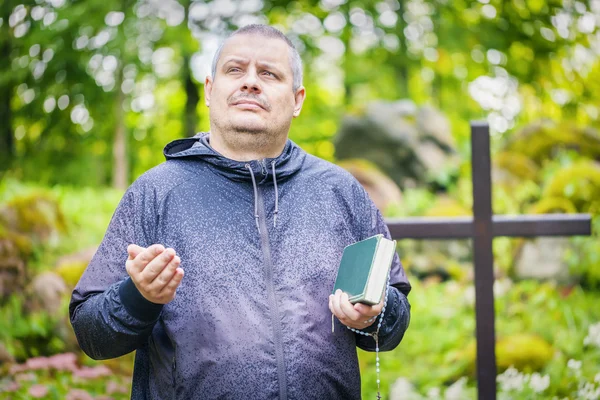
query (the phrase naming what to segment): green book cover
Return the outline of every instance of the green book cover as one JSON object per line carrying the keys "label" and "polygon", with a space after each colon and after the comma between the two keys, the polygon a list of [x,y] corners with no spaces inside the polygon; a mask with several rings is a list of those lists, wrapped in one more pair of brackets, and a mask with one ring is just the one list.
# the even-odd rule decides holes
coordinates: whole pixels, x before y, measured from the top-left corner
{"label": "green book cover", "polygon": [[377,304],[381,298],[395,250],[395,241],[390,241],[380,234],[347,246],[343,253],[333,291],[340,289],[348,294],[351,303],[362,302],[368,304]]}

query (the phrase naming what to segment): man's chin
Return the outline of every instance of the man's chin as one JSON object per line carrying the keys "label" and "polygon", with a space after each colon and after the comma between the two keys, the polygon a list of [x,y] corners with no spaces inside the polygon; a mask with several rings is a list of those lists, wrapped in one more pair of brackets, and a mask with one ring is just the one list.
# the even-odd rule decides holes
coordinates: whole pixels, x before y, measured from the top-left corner
{"label": "man's chin", "polygon": [[232,124],[232,130],[239,133],[257,134],[266,133],[268,132],[267,126],[263,123],[257,123],[254,121],[239,121],[239,122]]}

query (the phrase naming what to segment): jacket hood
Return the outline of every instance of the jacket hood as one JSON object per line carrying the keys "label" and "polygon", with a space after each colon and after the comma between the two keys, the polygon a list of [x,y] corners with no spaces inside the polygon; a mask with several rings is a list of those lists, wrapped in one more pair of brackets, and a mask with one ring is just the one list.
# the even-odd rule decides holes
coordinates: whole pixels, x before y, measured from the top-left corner
{"label": "jacket hood", "polygon": [[273,179],[273,162],[277,181],[283,181],[300,170],[307,154],[292,141],[288,139],[281,154],[277,157],[243,162],[232,160],[215,151],[209,144],[210,134],[205,132],[197,134],[193,137],[175,140],[166,145],[163,152],[167,160],[187,158],[200,159],[214,167],[218,173],[236,181],[248,181],[252,180],[248,164],[259,182]]}

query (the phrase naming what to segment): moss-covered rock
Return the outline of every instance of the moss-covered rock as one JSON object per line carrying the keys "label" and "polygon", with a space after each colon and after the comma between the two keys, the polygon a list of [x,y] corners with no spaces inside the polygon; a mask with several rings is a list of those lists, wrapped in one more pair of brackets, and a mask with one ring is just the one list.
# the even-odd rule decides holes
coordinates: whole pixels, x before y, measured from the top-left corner
{"label": "moss-covered rock", "polygon": [[14,198],[0,206],[0,302],[4,301],[11,293],[21,292],[30,275],[27,269],[27,263],[32,254],[35,246],[58,238],[58,235],[66,230],[66,221],[57,201],[50,196],[40,193]]}
{"label": "moss-covered rock", "polygon": [[[4,302],[11,293],[18,292],[22,290],[27,279],[26,262],[26,240],[22,237],[18,235],[5,233],[0,233],[0,304]],[[19,246],[23,246],[22,250]]]}
{"label": "moss-covered rock", "polygon": [[552,358],[554,354],[554,350],[551,345],[538,335],[523,333],[503,337],[499,339],[496,346],[497,360],[497,364],[500,371],[505,371],[508,367],[513,366],[520,371],[529,372],[537,371],[543,368]]}
{"label": "moss-covered rock", "polygon": [[527,126],[512,135],[505,147],[506,151],[522,154],[533,161],[538,165],[542,165],[543,161],[565,149],[573,149],[582,155],[596,160],[600,160],[600,133],[596,130],[590,127],[578,127],[571,123],[563,122],[559,123],[549,120],[543,120]]}
{"label": "moss-covered rock", "polygon": [[64,255],[58,259],[54,272],[61,276],[68,286],[72,288],[76,285],[87,266],[90,262],[97,250],[98,246],[93,246],[81,250],[75,253]]}
{"label": "moss-covered rock", "polygon": [[41,193],[14,198],[0,208],[0,222],[5,228],[5,230],[22,234],[37,242],[43,242],[54,239],[61,233],[66,232],[66,221],[59,204],[55,199],[50,196]]}
{"label": "moss-covered rock", "polygon": [[600,201],[600,164],[590,161],[581,161],[561,169],[556,173],[552,177],[544,189],[543,198],[562,198],[566,199],[574,206],[577,211],[584,212],[589,212],[591,207]]}
{"label": "moss-covered rock", "polygon": [[559,197],[547,197],[541,199],[536,203],[531,206],[527,212],[535,214],[554,213],[576,213],[577,210],[574,204],[569,200],[565,198]]}
{"label": "moss-covered rock", "polygon": [[[497,339],[496,346],[496,362],[499,374],[500,373],[512,366],[521,371],[529,373],[540,370],[550,362],[554,355],[554,350],[552,346],[541,337],[535,334],[524,333],[501,337]],[[476,344],[474,340],[466,346],[465,350],[457,355],[457,361],[460,359],[468,361],[466,372],[471,376],[475,376],[476,366]]]}
{"label": "moss-covered rock", "polygon": [[539,179],[539,166],[531,159],[527,156],[521,153],[508,151],[503,151],[493,156],[493,173],[494,183],[511,183],[526,180],[530,180],[535,181]]}

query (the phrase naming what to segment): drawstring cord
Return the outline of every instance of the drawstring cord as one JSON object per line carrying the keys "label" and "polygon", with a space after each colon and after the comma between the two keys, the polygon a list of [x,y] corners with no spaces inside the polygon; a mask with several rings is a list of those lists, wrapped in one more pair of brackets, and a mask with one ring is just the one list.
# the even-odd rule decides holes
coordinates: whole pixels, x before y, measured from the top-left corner
{"label": "drawstring cord", "polygon": [[275,194],[275,201],[274,220],[273,218],[274,223],[274,227],[276,227],[276,224],[278,212],[278,189],[276,176],[275,169],[275,161],[271,161],[273,177]]}
{"label": "drawstring cord", "polygon": [[[259,234],[260,234],[259,220],[258,207],[258,195],[256,182],[254,174],[250,164],[246,163],[245,166],[249,171],[251,176],[253,186],[254,196],[254,216],[256,224]],[[278,214],[278,189],[275,168],[275,161],[271,162],[273,176],[275,195],[275,206],[273,222],[275,224],[272,226],[276,227],[277,218]]]}
{"label": "drawstring cord", "polygon": [[258,196],[256,183],[254,175],[251,167],[250,164],[245,164],[245,166],[250,172],[251,177],[253,185],[254,195],[254,214],[256,224],[259,234],[260,234],[259,220],[258,207]]}

